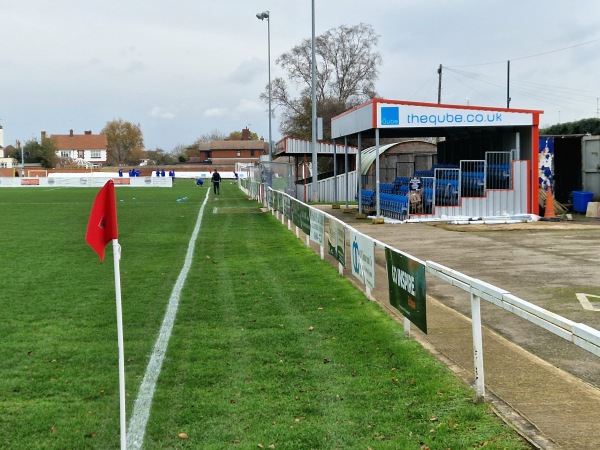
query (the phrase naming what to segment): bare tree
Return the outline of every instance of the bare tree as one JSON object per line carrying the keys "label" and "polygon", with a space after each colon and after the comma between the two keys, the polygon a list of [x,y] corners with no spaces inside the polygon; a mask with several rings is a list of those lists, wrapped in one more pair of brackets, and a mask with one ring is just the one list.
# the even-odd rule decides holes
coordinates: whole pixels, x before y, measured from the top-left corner
{"label": "bare tree", "polygon": [[[378,36],[370,25],[362,23],[354,26],[343,25],[329,30],[316,38],[316,82],[317,114],[325,120],[324,138],[330,138],[330,119],[340,113],[376,96],[374,84],[378,77],[378,71],[382,61],[381,54],[376,50]],[[287,73],[287,79],[299,94],[295,98],[284,78],[279,77],[272,80],[272,102],[282,107],[280,131],[285,135],[307,139],[311,137],[312,58],[311,39],[305,39],[301,43],[279,57],[276,61]],[[263,101],[268,102],[268,87],[260,96]]]}
{"label": "bare tree", "polygon": [[221,141],[226,139],[228,135],[224,133],[217,129],[214,129],[208,133],[205,133],[198,138],[195,142],[196,144],[200,142]]}

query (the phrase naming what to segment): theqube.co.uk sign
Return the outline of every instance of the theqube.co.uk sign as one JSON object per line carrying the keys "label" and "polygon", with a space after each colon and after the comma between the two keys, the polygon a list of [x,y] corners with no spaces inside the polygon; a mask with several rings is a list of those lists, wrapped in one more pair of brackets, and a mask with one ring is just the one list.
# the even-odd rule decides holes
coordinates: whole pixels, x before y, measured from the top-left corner
{"label": "theqube.co.uk sign", "polygon": [[440,108],[423,106],[405,105],[378,104],[378,128],[424,128],[447,127],[492,126],[527,126],[533,124],[533,115],[528,113],[520,113],[514,112]]}

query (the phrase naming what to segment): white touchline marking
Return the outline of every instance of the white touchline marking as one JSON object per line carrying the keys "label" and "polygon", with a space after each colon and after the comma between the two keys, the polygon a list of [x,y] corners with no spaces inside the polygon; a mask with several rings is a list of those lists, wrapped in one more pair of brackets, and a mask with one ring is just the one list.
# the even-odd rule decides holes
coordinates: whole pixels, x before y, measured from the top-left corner
{"label": "white touchline marking", "polygon": [[142,448],[146,425],[149,417],[154,390],[159,376],[168,345],[177,312],[180,294],[185,283],[192,261],[195,244],[201,225],[204,209],[209,197],[208,190],[205,199],[200,209],[196,224],[189,242],[184,264],[171,294],[167,308],[160,331],[148,364],[144,378],[140,386],[139,392],[135,402],[134,409],[129,424],[129,429],[127,435],[127,446],[129,450]]}

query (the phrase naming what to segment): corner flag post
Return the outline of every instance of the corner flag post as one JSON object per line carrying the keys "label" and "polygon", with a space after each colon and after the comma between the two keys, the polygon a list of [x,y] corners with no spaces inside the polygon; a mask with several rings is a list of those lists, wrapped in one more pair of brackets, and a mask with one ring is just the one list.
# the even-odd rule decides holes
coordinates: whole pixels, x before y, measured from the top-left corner
{"label": "corner flag post", "polygon": [[120,402],[120,423],[121,449],[126,450],[126,406],[125,401],[126,397],[125,384],[124,355],[124,348],[121,297],[120,268],[120,260],[121,248],[117,239],[113,239],[114,274],[115,280],[116,305],[117,315],[118,352],[119,354],[119,380]]}
{"label": "corner flag post", "polygon": [[103,262],[106,243],[112,241],[113,245],[114,269],[116,298],[119,369],[120,413],[120,432],[121,450],[126,450],[126,424],[124,356],[120,275],[120,262],[121,248],[118,242],[118,234],[114,182],[110,179],[98,193],[93,204],[86,232],[86,242],[98,253],[101,262]]}

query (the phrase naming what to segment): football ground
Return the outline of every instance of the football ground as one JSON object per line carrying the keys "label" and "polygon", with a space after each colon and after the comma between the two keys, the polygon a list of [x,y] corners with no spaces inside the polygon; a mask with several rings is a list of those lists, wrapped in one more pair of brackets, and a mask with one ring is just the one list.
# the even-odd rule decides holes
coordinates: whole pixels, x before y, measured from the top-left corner
{"label": "football ground", "polygon": [[[376,448],[528,448],[513,430],[492,415],[487,405],[473,403],[473,392],[415,342],[404,338],[402,327],[298,239],[255,202],[248,200],[235,184],[224,181],[219,197],[189,180],[179,180],[173,188],[116,188],[125,350],[126,398],[129,448]],[[119,388],[114,276],[110,244],[103,265],[83,238],[96,189],[13,188],[0,190],[0,227],[2,231],[1,300],[0,448],[20,449],[119,449]]]}

